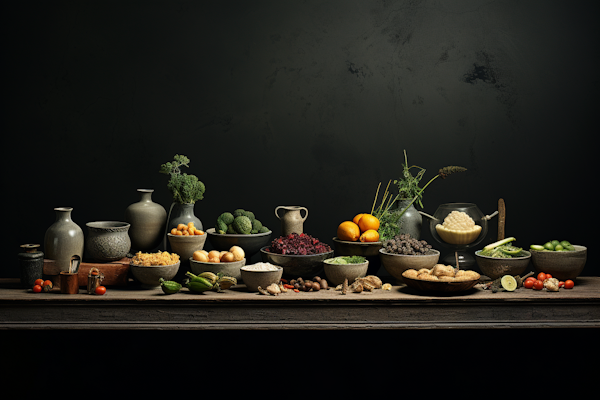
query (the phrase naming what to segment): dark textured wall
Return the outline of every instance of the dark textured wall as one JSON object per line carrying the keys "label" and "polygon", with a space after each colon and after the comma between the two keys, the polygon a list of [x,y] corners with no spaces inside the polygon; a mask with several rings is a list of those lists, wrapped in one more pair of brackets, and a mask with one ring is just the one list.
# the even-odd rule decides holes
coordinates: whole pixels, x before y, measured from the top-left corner
{"label": "dark textured wall", "polygon": [[[585,229],[594,223],[593,133],[597,132],[599,39],[597,2],[539,1],[252,1],[241,3],[180,1],[3,3],[5,115],[3,119],[4,197],[11,199],[5,209],[5,251],[16,256],[20,243],[43,242],[44,231],[54,222],[54,206],[73,206],[73,219],[83,227],[91,220],[122,219],[125,207],[137,200],[136,188],[155,188],[154,200],[167,207],[170,203],[165,176],[158,174],[158,167],[178,153],[192,158],[190,171],[207,184],[206,198],[196,205],[196,213],[209,227],[221,211],[240,207],[251,209],[278,234],[280,229],[273,211],[277,205],[304,205],[311,211],[304,230],[330,244],[338,223],[371,208],[377,184],[399,176],[402,151],[406,149],[410,163],[426,168],[428,181],[441,166],[462,165],[469,171],[434,183],[425,191],[424,211],[432,214],[441,202],[475,202],[487,215],[495,211],[499,197],[507,203],[507,233],[524,246],[558,237],[592,248],[584,274],[599,275],[594,248],[597,237]],[[16,261],[2,264],[0,277],[18,276]],[[492,220],[488,242],[495,237],[496,221]]]}

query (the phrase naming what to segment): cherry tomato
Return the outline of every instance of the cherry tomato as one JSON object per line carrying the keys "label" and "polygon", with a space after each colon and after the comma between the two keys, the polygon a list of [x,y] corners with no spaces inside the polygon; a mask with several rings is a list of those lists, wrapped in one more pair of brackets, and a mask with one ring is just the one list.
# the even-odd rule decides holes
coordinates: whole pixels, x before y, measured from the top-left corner
{"label": "cherry tomato", "polygon": [[546,274],[542,272],[540,272],[537,276],[537,280],[539,280],[543,282],[546,278]]}
{"label": "cherry tomato", "polygon": [[32,289],[34,293],[38,293],[42,292],[42,286],[35,284],[37,285],[34,285]]}
{"label": "cherry tomato", "polygon": [[525,288],[530,289],[533,287],[535,280],[536,279],[526,279],[523,285]]}
{"label": "cherry tomato", "polygon": [[564,283],[564,288],[567,289],[572,289],[574,286],[574,282],[571,280],[566,280]]}
{"label": "cherry tomato", "polygon": [[538,290],[542,290],[544,287],[543,281],[538,279],[534,282],[533,287],[533,289]]}
{"label": "cherry tomato", "polygon": [[545,273],[545,279],[551,279],[552,277],[552,275],[548,273]]}
{"label": "cherry tomato", "polygon": [[104,295],[106,292],[106,287],[104,286],[98,286],[95,290],[95,294],[98,295]]}
{"label": "cherry tomato", "polygon": [[561,281],[559,281],[559,285],[558,283],[559,288],[564,286],[565,282]]}
{"label": "cherry tomato", "polygon": [[42,279],[36,279],[34,283],[34,285],[37,285],[42,286],[44,282],[44,280]]}

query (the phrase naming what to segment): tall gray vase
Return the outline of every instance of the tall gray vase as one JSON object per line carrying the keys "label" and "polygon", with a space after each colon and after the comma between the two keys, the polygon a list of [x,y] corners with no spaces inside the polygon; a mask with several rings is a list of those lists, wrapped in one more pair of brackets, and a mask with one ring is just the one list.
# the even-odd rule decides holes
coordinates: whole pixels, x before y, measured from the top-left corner
{"label": "tall gray vase", "polygon": [[46,258],[54,260],[50,271],[44,271],[49,275],[59,275],[61,271],[68,271],[71,263],[71,258],[76,255],[83,260],[84,244],[84,234],[82,230],[71,218],[72,207],[60,207],[54,209],[56,214],[56,220],[46,231],[44,239],[44,251]]}
{"label": "tall gray vase", "polygon": [[165,208],[161,205],[152,201],[152,197],[153,189],[136,189],[141,196],[139,201],[128,206],[125,211],[125,221],[130,224],[129,232],[129,236],[131,240],[131,252],[134,253],[138,251],[148,252],[159,246],[163,237],[167,216]]}
{"label": "tall gray vase", "polygon": [[[420,213],[415,208],[413,203],[400,218],[398,222],[400,229],[400,234],[405,233],[410,234],[411,238],[420,239],[421,235],[422,223],[422,217]],[[406,207],[413,199],[399,199],[396,204],[397,204],[397,209],[393,212],[402,212]]]}

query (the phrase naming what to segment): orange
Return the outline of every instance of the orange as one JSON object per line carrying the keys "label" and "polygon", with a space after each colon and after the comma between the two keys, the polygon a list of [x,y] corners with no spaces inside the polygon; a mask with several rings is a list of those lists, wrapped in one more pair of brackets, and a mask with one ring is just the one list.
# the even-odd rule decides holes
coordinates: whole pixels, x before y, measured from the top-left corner
{"label": "orange", "polygon": [[363,215],[365,215],[364,213],[360,213],[358,214],[354,217],[352,221],[356,224],[358,225],[358,223],[360,219]]}
{"label": "orange", "polygon": [[359,239],[362,242],[375,242],[379,241],[379,234],[376,230],[370,229],[362,233]]}
{"label": "orange", "polygon": [[355,223],[351,221],[343,221],[338,227],[337,232],[337,236],[340,240],[349,241],[357,241],[360,236],[360,230],[359,226]]}
{"label": "orange", "polygon": [[365,214],[359,219],[358,224],[359,227],[362,233],[368,230],[373,230],[377,231],[379,229],[380,223],[377,217],[376,217],[371,214]]}

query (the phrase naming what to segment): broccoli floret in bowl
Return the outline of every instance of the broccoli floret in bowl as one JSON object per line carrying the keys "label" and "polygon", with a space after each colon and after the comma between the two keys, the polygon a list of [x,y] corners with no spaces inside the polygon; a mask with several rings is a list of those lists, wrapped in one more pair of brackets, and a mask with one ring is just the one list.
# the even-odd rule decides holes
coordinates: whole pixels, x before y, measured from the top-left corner
{"label": "broccoli floret in bowl", "polygon": [[251,219],[244,215],[236,216],[232,224],[235,231],[240,234],[250,234],[252,230],[252,224]]}

